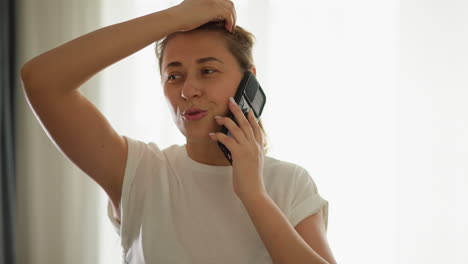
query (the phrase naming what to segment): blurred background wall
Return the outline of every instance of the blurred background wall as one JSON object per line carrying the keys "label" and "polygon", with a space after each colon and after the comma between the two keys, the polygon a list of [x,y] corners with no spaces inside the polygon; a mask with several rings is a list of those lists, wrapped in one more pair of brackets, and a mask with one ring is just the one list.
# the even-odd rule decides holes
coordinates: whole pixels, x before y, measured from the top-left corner
{"label": "blurred background wall", "polygon": [[[339,263],[397,263],[402,264],[425,263],[468,263],[468,224],[468,113],[468,50],[468,2],[452,0],[417,0],[397,1],[387,0],[325,1],[235,0],[239,24],[256,35],[257,41],[254,51],[258,78],[269,99],[262,117],[271,147],[270,156],[299,164],[307,169],[317,184],[319,191],[330,203],[328,237],[332,249]],[[120,242],[105,214],[107,198],[99,186],[76,167],[55,147],[43,130],[25,100],[19,77],[19,67],[37,55],[93,30],[173,6],[182,1],[108,0],[18,0],[17,5],[17,55],[16,118],[17,242],[17,263],[120,263]],[[160,85],[153,44],[146,48],[102,71],[80,89],[106,116],[118,132],[147,142],[153,141],[163,148],[173,144],[184,144],[184,139],[172,122]]]}

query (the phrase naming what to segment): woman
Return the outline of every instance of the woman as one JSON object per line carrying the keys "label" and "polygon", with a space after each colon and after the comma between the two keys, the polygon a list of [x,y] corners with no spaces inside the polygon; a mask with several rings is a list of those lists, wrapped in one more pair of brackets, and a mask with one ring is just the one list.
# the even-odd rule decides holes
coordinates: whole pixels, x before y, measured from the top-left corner
{"label": "woman", "polygon": [[[328,203],[319,194],[307,171],[296,165],[265,156],[263,129],[250,112],[245,118],[236,104],[229,103],[245,71],[256,73],[251,54],[253,42],[250,34],[237,25],[234,5],[229,0],[187,0],[176,6],[128,21],[103,28],[82,36],[32,59],[22,67],[21,74],[27,99],[43,126],[57,146],[79,167],[102,187],[109,196],[109,216],[121,237],[125,263],[336,263],[326,240],[326,231]],[[174,145],[162,151],[155,142],[149,144],[118,134],[94,105],[77,90],[80,86],[98,72],[110,65],[163,38],[157,47],[163,89],[177,126],[187,139],[184,146]],[[231,151],[233,162],[231,166],[217,145],[218,140]],[[234,137],[229,138],[218,131],[225,125]],[[226,117],[229,111],[233,112],[239,126]],[[203,113],[196,120],[189,114],[194,111]],[[221,27],[212,21],[223,21]]]}

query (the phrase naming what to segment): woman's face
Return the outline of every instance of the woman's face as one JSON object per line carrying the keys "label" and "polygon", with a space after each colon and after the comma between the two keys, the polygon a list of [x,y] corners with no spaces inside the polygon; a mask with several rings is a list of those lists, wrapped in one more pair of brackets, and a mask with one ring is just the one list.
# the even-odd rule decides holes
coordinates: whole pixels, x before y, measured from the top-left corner
{"label": "woman's face", "polygon": [[[162,63],[162,82],[165,96],[169,104],[172,116],[177,126],[188,141],[195,142],[207,141],[212,142],[207,133],[220,131],[221,127],[216,122],[213,116],[228,116],[228,103],[229,97],[234,96],[243,75],[241,68],[233,55],[228,51],[226,42],[219,33],[206,31],[193,31],[188,33],[178,34],[172,37],[166,45]],[[206,110],[206,115],[198,120],[189,120],[182,114],[190,108],[198,108]]]}

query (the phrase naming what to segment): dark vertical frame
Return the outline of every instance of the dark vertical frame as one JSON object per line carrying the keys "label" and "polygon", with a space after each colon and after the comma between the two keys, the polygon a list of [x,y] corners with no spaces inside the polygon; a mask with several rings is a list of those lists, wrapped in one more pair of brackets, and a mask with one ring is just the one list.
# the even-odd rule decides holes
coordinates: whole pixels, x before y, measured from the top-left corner
{"label": "dark vertical frame", "polygon": [[0,208],[1,212],[0,225],[0,263],[11,264],[16,263],[16,224],[16,173],[15,150],[15,102],[16,72],[16,32],[15,28],[16,10],[14,0],[1,0],[0,3],[0,103],[0,171],[1,175],[0,182]]}

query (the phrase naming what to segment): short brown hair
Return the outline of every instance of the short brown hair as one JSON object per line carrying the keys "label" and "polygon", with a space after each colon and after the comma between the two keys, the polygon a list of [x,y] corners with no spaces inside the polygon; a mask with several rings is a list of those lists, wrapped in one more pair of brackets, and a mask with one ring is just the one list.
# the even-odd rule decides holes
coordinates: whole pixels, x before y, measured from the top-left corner
{"label": "short brown hair", "polygon": [[[201,30],[218,32],[223,36],[226,41],[228,49],[236,59],[242,71],[249,71],[254,64],[252,53],[252,49],[255,41],[255,36],[251,33],[236,24],[235,30],[231,33],[226,30],[224,21],[212,21],[192,30]],[[159,71],[162,79],[162,63],[165,47],[169,40],[176,34],[184,34],[184,32],[174,32],[156,42],[155,51],[159,64]],[[262,122],[260,117],[258,123],[263,133],[264,139],[264,149],[265,155],[268,151],[267,135],[262,124]]]}

